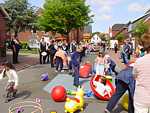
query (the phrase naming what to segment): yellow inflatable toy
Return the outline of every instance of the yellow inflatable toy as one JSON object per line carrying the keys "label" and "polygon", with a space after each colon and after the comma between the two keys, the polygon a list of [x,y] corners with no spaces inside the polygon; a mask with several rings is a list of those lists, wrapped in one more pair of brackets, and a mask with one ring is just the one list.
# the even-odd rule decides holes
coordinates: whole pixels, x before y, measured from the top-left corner
{"label": "yellow inflatable toy", "polygon": [[128,94],[124,94],[122,98],[121,103],[122,107],[126,110],[128,110]]}
{"label": "yellow inflatable toy", "polygon": [[112,76],[106,75],[105,78],[108,79],[112,84]]}
{"label": "yellow inflatable toy", "polygon": [[70,112],[68,113],[73,113],[77,111],[78,110],[84,111],[83,110],[84,104],[84,100],[83,96],[84,98],[84,93],[83,88],[80,88],[80,86],[77,90],[77,92],[73,92],[71,93],[75,95],[75,97],[73,98],[68,98],[66,99],[65,108],[65,112],[67,113]]}

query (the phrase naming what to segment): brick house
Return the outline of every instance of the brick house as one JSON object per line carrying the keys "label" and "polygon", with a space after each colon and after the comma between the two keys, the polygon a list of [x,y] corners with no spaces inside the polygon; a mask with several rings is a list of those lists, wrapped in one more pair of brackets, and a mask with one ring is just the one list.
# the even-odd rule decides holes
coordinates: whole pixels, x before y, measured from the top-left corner
{"label": "brick house", "polygon": [[112,26],[113,27],[109,29],[109,34],[111,34],[110,38],[111,37],[113,40],[117,34],[122,30],[125,35],[128,31],[128,27],[127,29],[126,24],[115,24]]}
{"label": "brick house", "polygon": [[8,14],[2,6],[0,6],[0,62],[4,62],[2,61],[6,60],[6,52],[5,41],[7,37],[7,30],[6,32],[7,28],[6,23],[8,19],[10,19],[9,15]]}
{"label": "brick house", "polygon": [[132,30],[135,28],[137,23],[142,20],[149,25],[149,33],[150,31],[150,11],[146,12],[148,13],[144,13],[146,14],[142,16],[133,21],[129,24],[128,29],[129,37],[132,38],[133,38]]}

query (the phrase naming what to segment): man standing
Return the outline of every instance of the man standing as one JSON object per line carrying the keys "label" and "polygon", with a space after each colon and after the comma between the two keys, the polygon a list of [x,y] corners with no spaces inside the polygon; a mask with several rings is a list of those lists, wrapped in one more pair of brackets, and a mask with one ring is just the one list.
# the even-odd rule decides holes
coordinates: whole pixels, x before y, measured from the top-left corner
{"label": "man standing", "polygon": [[20,49],[21,48],[20,43],[18,39],[13,37],[11,41],[11,47],[13,54],[13,64],[19,63],[18,62],[18,57]]}
{"label": "man standing", "polygon": [[52,40],[50,45],[48,46],[48,50],[50,54],[50,62],[52,69],[54,66],[54,61],[53,63],[54,56],[57,50],[55,49],[54,44],[54,40]]}
{"label": "man standing", "polygon": [[115,53],[117,53],[118,49],[118,44],[116,43],[115,42],[114,47]]}
{"label": "man standing", "polygon": [[[46,56],[47,56],[46,49],[46,43],[43,37],[40,42],[40,51],[39,49],[40,55],[40,64],[45,64]],[[45,53],[45,54],[44,55],[44,53]]]}

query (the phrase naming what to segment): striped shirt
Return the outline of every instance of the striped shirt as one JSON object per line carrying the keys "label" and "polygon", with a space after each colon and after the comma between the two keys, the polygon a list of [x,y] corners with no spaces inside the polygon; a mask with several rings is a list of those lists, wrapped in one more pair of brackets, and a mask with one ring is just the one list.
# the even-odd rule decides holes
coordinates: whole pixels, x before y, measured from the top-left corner
{"label": "striped shirt", "polygon": [[148,54],[136,60],[133,71],[134,76],[135,74],[136,80],[136,84],[135,88],[134,101],[136,103],[144,106],[145,107],[150,107],[150,54]]}

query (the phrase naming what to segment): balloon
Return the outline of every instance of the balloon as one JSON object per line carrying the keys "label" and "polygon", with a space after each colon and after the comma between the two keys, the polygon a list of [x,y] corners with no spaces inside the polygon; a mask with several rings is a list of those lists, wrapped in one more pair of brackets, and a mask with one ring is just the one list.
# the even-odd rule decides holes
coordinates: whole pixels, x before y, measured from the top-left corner
{"label": "balloon", "polygon": [[66,100],[67,92],[66,94],[66,89],[62,86],[55,86],[52,90],[51,95],[52,99],[56,102],[64,102]]}

